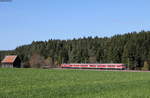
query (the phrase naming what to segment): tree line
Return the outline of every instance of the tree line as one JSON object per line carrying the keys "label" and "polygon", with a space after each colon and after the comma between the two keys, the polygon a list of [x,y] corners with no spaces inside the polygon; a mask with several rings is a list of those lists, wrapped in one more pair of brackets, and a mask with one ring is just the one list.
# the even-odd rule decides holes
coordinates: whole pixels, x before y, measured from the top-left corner
{"label": "tree line", "polygon": [[0,51],[0,60],[2,60],[3,59],[5,55],[15,54],[19,56],[20,57],[22,61],[22,65],[25,67],[36,67],[38,68],[46,66],[49,67],[58,67],[63,63],[121,63],[128,64],[129,68],[132,69],[140,69],[144,66],[144,62],[149,60],[150,58],[150,31],[142,31],[140,32],[133,32],[127,33],[123,35],[115,35],[111,37],[105,37],[101,38],[97,37],[92,38],[94,37],[81,38],[69,40],[55,40],[51,39],[47,41],[34,41],[30,44],[17,47],[15,50],[9,51]]}

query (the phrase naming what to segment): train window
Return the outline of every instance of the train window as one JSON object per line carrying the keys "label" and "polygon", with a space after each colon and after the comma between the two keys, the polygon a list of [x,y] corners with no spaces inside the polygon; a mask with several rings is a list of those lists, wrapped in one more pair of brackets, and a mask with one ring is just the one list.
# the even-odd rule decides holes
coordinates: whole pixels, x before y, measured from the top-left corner
{"label": "train window", "polygon": [[89,65],[92,66],[96,66],[94,65]]}

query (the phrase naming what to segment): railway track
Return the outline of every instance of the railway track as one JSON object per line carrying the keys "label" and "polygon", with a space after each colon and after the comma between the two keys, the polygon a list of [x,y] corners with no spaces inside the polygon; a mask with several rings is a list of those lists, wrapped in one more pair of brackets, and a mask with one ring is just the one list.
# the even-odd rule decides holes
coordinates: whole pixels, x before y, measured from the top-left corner
{"label": "railway track", "polygon": [[52,68],[55,69],[60,69],[58,70],[69,69],[80,70],[84,70],[88,71],[86,70],[92,71],[90,70],[95,71],[115,71],[118,72],[116,71],[121,72],[150,72],[150,71],[146,71],[136,70],[108,70],[96,69],[81,69],[69,68]]}

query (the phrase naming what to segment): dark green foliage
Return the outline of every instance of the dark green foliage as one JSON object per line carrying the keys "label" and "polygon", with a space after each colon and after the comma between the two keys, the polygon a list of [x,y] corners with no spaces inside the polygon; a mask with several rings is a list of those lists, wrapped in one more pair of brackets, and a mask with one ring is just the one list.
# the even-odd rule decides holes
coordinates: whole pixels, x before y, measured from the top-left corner
{"label": "dark green foliage", "polygon": [[12,51],[1,51],[0,54],[0,59],[1,61],[4,56],[5,55],[12,54],[16,54],[20,57],[23,62],[24,63],[29,61],[32,55],[32,54],[36,53],[42,56],[46,60],[49,56],[51,59],[51,65],[59,65],[62,63],[124,63],[129,65],[130,69],[134,69],[143,67],[144,61],[150,58],[150,31],[142,31],[138,33],[135,32],[129,33],[122,35],[116,35],[112,37],[108,38],[107,37],[101,38],[96,37],[94,38],[90,37],[86,38],[82,38],[70,40],[51,40],[53,39],[46,41],[33,41],[32,44],[28,45],[21,46]]}

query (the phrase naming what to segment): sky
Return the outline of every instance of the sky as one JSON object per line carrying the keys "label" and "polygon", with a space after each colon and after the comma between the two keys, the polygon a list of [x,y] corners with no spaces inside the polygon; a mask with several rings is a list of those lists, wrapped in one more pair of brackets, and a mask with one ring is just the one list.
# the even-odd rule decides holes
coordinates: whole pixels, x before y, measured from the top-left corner
{"label": "sky", "polygon": [[14,49],[20,45],[29,44],[33,41],[44,41],[50,39],[70,39],[82,37],[93,36],[97,36],[102,37],[106,36],[109,37],[118,34],[122,34],[135,31],[150,30],[150,0],[13,0],[10,2],[0,2],[0,50],[9,50]]}

